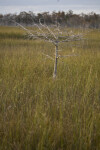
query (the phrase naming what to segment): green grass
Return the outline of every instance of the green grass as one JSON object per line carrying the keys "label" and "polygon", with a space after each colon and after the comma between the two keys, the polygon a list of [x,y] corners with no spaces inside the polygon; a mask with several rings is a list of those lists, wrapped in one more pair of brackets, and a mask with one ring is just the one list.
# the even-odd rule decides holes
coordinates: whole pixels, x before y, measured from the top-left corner
{"label": "green grass", "polygon": [[[96,30],[92,31],[87,35],[88,41],[85,42],[82,47],[75,47],[75,52],[80,55],[76,57],[60,58],[58,65],[58,70],[57,79],[54,81],[52,77],[54,64],[52,60],[50,60],[41,54],[42,51],[53,56],[54,52],[54,48],[52,44],[45,42],[37,40],[38,41],[31,41],[24,39],[24,32],[19,29],[12,27],[0,27],[0,150],[100,150],[100,32]],[[70,54],[71,48],[64,44],[64,51],[59,53],[66,54]]]}

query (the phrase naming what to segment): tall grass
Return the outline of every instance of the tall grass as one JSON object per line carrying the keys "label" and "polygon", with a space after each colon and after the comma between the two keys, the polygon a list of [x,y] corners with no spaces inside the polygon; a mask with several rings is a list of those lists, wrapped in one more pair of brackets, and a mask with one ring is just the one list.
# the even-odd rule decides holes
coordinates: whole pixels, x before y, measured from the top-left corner
{"label": "tall grass", "polygon": [[[100,150],[100,32],[96,30],[89,33],[88,38],[88,43],[85,43],[82,48],[77,48],[74,50],[80,55],[76,57],[64,58],[59,61],[58,66],[58,70],[57,79],[55,80],[52,79],[53,69],[53,62],[41,54],[42,51],[53,56],[54,52],[54,48],[51,44],[40,41],[31,41],[23,39],[23,33],[20,29],[5,27],[0,27],[0,150]],[[69,53],[71,47],[65,46],[64,53]]]}

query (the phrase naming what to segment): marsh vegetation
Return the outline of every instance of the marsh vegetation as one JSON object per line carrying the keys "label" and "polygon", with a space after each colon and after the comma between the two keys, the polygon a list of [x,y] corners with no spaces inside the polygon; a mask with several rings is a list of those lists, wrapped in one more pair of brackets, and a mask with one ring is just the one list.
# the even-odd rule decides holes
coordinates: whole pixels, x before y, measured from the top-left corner
{"label": "marsh vegetation", "polygon": [[[58,63],[58,74],[56,80],[52,80],[53,66],[53,62],[49,59],[42,55],[41,52],[49,53],[52,57],[54,54],[54,48],[52,44],[39,40],[28,40],[24,38],[24,31],[18,28],[12,27],[0,27],[0,150],[100,150],[100,31],[95,29],[88,33],[87,37],[89,42],[83,44],[82,47],[74,47],[75,52],[80,55],[77,57],[70,57],[61,59]],[[65,43],[63,47],[63,54],[69,54],[73,49]]]}

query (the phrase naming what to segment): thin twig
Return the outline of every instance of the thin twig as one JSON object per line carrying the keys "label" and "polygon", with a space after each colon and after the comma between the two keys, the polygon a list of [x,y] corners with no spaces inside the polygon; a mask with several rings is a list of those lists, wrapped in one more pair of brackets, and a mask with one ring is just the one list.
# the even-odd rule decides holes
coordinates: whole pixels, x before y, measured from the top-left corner
{"label": "thin twig", "polygon": [[53,60],[54,60],[54,58],[46,54],[42,53],[43,55]]}
{"label": "thin twig", "polygon": [[77,54],[71,54],[62,56],[60,55],[58,56],[59,58],[63,57],[67,57],[76,56],[80,56]]}

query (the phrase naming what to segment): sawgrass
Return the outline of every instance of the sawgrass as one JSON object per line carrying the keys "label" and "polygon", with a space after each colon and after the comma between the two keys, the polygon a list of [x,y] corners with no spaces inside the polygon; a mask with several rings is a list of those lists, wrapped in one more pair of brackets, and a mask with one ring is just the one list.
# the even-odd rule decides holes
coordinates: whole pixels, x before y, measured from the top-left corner
{"label": "sawgrass", "polygon": [[[52,44],[38,40],[36,41],[28,40],[24,39],[24,32],[17,28],[11,27],[0,27],[0,150],[100,150],[100,32],[96,30],[92,31],[87,35],[88,41],[84,42],[83,46],[78,48],[76,46],[74,49],[79,56],[75,57],[60,58],[58,64],[58,72],[56,80],[52,79],[53,72],[54,62],[45,57],[42,53],[43,52],[52,56],[54,55],[54,48]],[[73,49],[65,44],[62,52],[59,53],[63,54],[68,54]]]}

